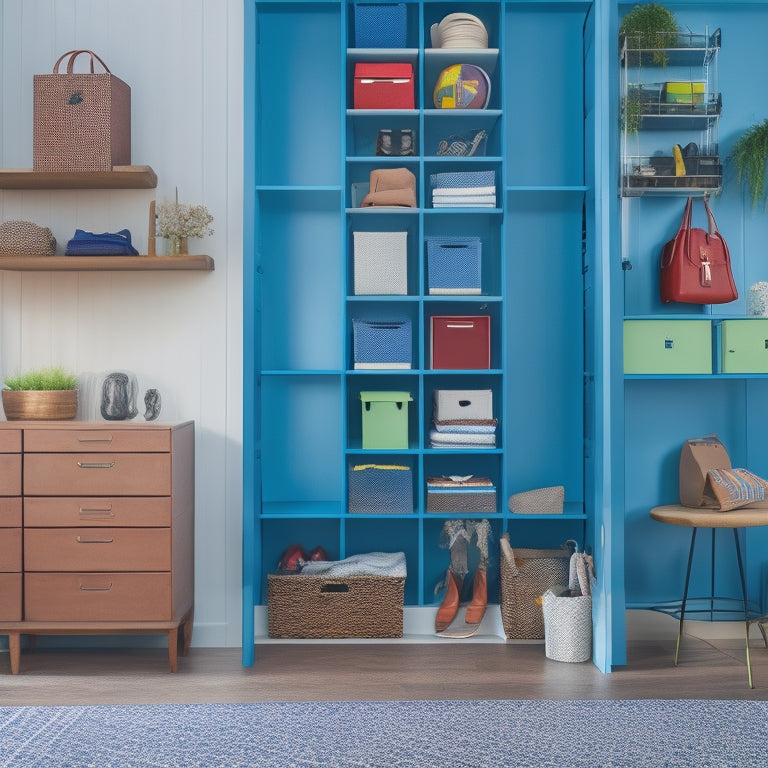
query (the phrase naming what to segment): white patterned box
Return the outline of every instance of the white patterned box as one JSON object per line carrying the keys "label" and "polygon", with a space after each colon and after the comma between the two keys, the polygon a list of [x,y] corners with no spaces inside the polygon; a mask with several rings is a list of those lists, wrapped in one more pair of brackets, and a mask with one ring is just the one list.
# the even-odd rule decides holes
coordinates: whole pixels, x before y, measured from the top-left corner
{"label": "white patterned box", "polygon": [[353,233],[354,249],[354,295],[407,295],[407,232],[357,232]]}

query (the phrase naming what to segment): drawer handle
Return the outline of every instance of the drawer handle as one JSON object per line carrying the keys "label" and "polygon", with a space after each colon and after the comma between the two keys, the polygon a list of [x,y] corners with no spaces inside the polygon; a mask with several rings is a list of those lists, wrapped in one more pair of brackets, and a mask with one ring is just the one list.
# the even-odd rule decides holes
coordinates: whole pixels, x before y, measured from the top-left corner
{"label": "drawer handle", "polygon": [[80,591],[110,591],[112,587],[112,583],[110,583],[106,586],[100,587],[87,587],[81,584],[79,587]]}
{"label": "drawer handle", "polygon": [[115,514],[110,508],[87,508],[79,507],[79,514],[81,518],[92,519],[101,519],[106,518],[111,519],[115,518]]}
{"label": "drawer handle", "polygon": [[84,538],[81,536],[77,536],[76,539],[77,543],[86,544],[107,544],[115,542],[113,538],[103,539],[96,539]]}
{"label": "drawer handle", "polygon": [[113,439],[112,435],[107,433],[103,435],[101,433],[97,436],[90,436],[78,435],[77,440],[82,443],[89,442],[104,442],[111,443]]}
{"label": "drawer handle", "polygon": [[471,329],[475,328],[474,323],[449,323],[445,326],[448,328],[459,329]]}
{"label": "drawer handle", "polygon": [[78,461],[77,464],[80,468],[84,468],[88,469],[93,468],[113,468],[116,463],[114,460],[110,462],[84,462]]}

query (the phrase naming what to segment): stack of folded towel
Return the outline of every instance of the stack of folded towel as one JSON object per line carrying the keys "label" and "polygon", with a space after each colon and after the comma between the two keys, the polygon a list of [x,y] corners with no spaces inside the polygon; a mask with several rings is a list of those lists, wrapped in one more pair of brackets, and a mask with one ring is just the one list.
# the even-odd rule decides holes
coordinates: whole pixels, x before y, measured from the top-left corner
{"label": "stack of folded towel", "polygon": [[497,419],[461,419],[441,421],[435,420],[429,434],[431,448],[494,448],[496,444],[496,435]]}
{"label": "stack of folded towel", "polygon": [[495,170],[485,171],[440,173],[430,175],[432,190],[432,203],[434,208],[467,207],[496,207]]}

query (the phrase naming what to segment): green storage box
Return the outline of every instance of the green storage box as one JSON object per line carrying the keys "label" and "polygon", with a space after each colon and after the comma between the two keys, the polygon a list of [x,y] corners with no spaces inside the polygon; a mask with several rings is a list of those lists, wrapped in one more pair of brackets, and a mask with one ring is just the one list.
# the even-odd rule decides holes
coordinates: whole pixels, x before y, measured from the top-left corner
{"label": "green storage box", "polygon": [[757,319],[722,320],[721,327],[721,369],[723,373],[768,373],[768,320]]}
{"label": "green storage box", "polygon": [[408,449],[408,404],[413,399],[408,392],[396,391],[364,391],[359,394],[362,402],[362,448],[379,450],[388,449]]}
{"label": "green storage box", "polygon": [[712,374],[712,330],[710,321],[698,320],[624,320],[624,374]]}

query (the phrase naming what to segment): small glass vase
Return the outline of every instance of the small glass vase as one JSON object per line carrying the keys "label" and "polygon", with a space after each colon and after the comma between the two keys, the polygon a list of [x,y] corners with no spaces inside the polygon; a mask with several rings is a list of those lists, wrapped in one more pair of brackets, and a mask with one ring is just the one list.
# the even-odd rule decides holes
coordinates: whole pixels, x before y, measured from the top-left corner
{"label": "small glass vase", "polygon": [[175,256],[188,254],[188,241],[187,237],[171,236],[169,239],[169,255]]}

